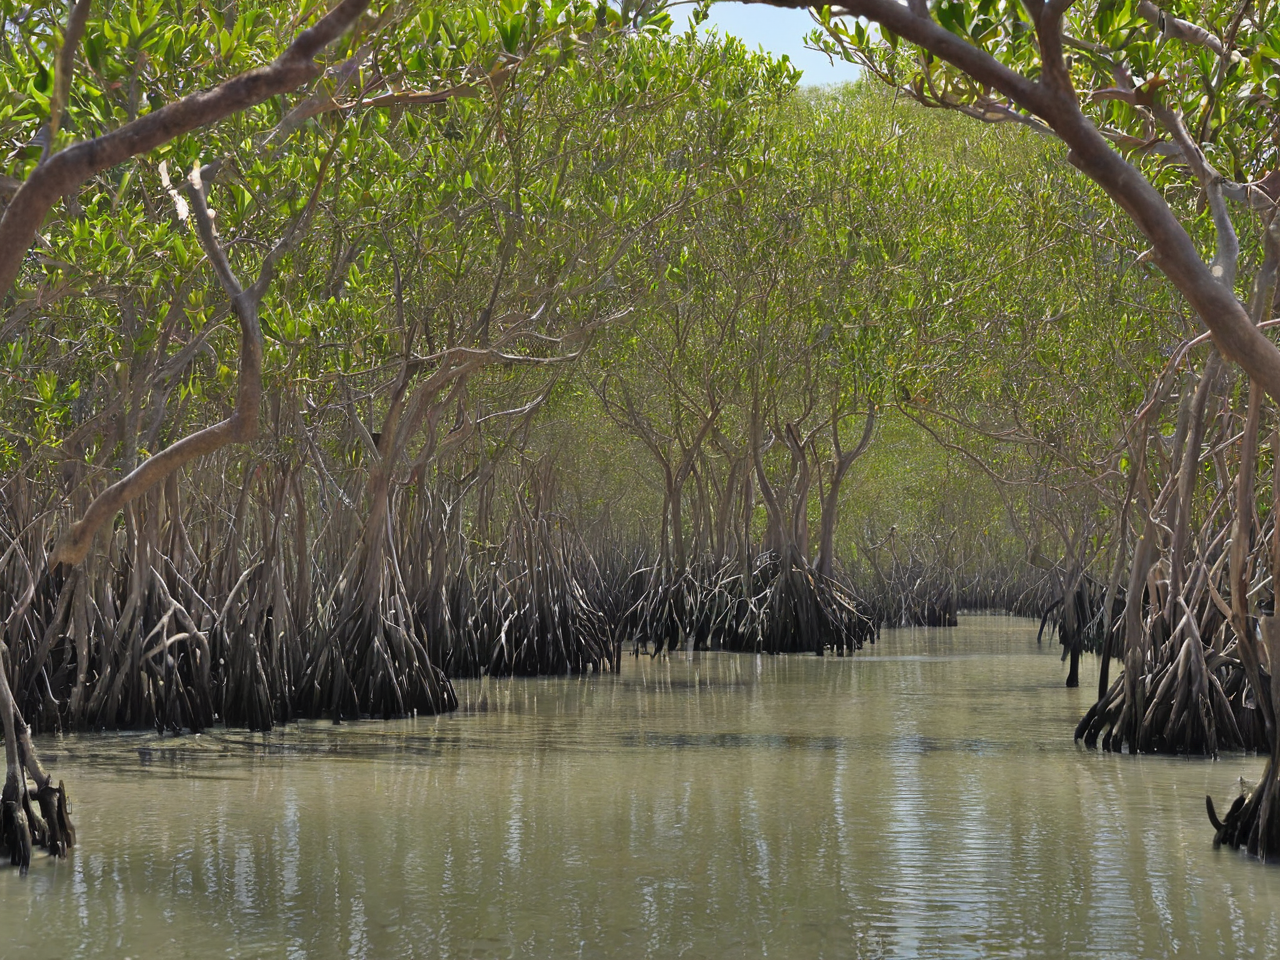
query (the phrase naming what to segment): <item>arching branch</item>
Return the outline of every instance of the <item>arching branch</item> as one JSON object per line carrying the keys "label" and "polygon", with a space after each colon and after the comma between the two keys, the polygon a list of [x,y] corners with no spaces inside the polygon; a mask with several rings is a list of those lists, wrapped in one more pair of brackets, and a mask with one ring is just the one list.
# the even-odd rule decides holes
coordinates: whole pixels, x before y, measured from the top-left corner
{"label": "arching branch", "polygon": [[46,215],[55,203],[91,177],[198,128],[204,127],[303,85],[318,76],[321,70],[314,58],[327,46],[347,31],[365,10],[370,0],[343,0],[311,27],[301,32],[272,64],[239,75],[211,89],[197,92],[145,115],[99,137],[71,145],[41,163],[15,193],[0,219],[0,297],[8,293],[19,275],[23,259]]}

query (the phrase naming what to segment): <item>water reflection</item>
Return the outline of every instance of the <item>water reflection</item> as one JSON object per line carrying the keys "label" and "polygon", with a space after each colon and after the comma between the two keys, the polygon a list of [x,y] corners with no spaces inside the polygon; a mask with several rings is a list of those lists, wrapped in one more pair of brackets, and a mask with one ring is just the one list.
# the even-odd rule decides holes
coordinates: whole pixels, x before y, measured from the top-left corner
{"label": "water reflection", "polygon": [[464,710],[453,716],[384,724],[306,724],[267,736],[235,732],[174,740],[145,735],[72,738],[45,747],[77,795],[82,844],[68,863],[41,859],[26,880],[0,870],[0,957],[982,957],[1155,957],[1264,954],[1277,939],[1280,872],[1211,849],[1203,811],[1206,789],[1223,798],[1237,776],[1256,777],[1258,760],[1232,757],[1217,764],[1078,752],[1069,734],[1088,693],[1065,690],[1054,650],[1034,646],[1034,624],[990,617],[951,631],[892,632],[852,660],[709,655],[692,660],[628,661],[621,677],[476,682],[461,689]]}

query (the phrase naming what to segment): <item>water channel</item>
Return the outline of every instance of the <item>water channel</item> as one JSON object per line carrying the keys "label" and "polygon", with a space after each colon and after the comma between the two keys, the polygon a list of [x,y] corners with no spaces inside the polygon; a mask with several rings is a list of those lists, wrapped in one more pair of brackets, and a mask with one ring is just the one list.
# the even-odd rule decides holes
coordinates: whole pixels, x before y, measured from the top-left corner
{"label": "water channel", "polygon": [[0,869],[0,958],[600,958],[1159,957],[1271,956],[1280,940],[1280,871],[1212,848],[1203,795],[1230,801],[1238,777],[1257,777],[1260,760],[1234,755],[1215,762],[1102,755],[1072,745],[1071,727],[1088,704],[1097,663],[1086,662],[1080,690],[1066,691],[1056,646],[1037,647],[1033,622],[972,616],[953,630],[886,631],[880,643],[849,659],[711,654],[667,660],[627,659],[619,676],[463,682],[462,712],[393,723],[301,724],[263,736],[231,731],[181,738],[134,735],[77,736],[43,741],[43,751],[72,790],[81,844],[65,863],[40,855],[26,878]]}

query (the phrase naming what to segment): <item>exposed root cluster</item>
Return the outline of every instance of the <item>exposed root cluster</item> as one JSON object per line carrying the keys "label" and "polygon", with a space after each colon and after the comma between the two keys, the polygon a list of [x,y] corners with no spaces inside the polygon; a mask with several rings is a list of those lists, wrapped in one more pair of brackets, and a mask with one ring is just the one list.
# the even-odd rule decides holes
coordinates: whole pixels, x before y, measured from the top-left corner
{"label": "exposed root cluster", "polygon": [[689,642],[693,648],[772,653],[822,653],[828,648],[842,656],[877,638],[880,629],[869,606],[858,599],[848,586],[832,578],[824,577],[798,556],[783,557],[767,552],[745,573],[738,564],[701,564],[676,579],[662,579],[659,568],[637,571],[636,577],[648,580],[639,600],[621,624],[624,634],[636,644],[637,653],[652,641],[654,655]]}

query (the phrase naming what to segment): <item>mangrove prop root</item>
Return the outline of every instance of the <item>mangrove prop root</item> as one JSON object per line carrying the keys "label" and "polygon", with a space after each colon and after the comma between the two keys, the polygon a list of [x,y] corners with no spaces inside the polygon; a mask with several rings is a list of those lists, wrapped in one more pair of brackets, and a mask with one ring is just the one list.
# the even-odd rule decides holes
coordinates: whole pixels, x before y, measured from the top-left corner
{"label": "mangrove prop root", "polygon": [[[1235,641],[1234,628],[1217,608],[1201,582],[1191,605],[1175,596],[1181,615],[1171,624],[1167,617],[1151,612],[1143,626],[1150,652],[1146,658],[1135,658],[1084,715],[1075,729],[1075,740],[1092,749],[1100,741],[1104,751],[1214,756],[1223,750],[1266,750],[1269,743],[1259,698],[1253,695],[1240,645]],[[1260,683],[1269,688],[1270,677],[1265,668],[1259,668]],[[1139,664],[1140,676],[1132,676],[1134,663]]]}
{"label": "mangrove prop root", "polygon": [[1209,819],[1215,830],[1214,848],[1225,845],[1235,849],[1243,848],[1253,856],[1274,858],[1280,847],[1280,824],[1276,823],[1274,802],[1270,804],[1271,810],[1266,810],[1264,800],[1274,795],[1276,779],[1269,761],[1264,775],[1257,785],[1237,796],[1223,817],[1219,819],[1211,796],[1206,796],[1206,806]]}
{"label": "mangrove prop root", "polygon": [[689,643],[693,649],[727,650],[743,652],[822,654],[829,646],[838,656],[853,652],[877,638],[879,623],[875,611],[841,581],[821,575],[802,558],[765,553],[746,577],[736,564],[699,564],[676,579],[665,579],[658,570],[636,571],[648,580],[635,604],[628,610],[618,628],[633,643],[636,654],[653,642],[652,656],[677,650],[682,643]]}
{"label": "mangrove prop root", "polygon": [[[1275,737],[1270,745],[1269,755],[1261,778],[1255,786],[1238,797],[1221,820],[1217,818],[1211,798],[1205,798],[1211,824],[1215,827],[1214,847],[1224,844],[1236,849],[1244,847],[1249,854],[1265,860],[1275,859],[1280,852],[1280,802],[1276,799],[1280,791],[1280,737]],[[1262,632],[1273,671],[1280,662],[1280,624],[1274,616],[1261,619]],[[1258,700],[1268,696],[1272,703],[1280,701],[1280,674],[1273,674],[1268,685],[1259,684],[1256,693]]]}
{"label": "mangrove prop root", "polygon": [[[45,848],[52,856],[65,857],[76,842],[76,832],[71,817],[71,804],[64,784],[60,780],[56,787],[48,783],[33,792],[21,779],[9,778],[0,801],[0,847],[9,857],[10,863],[26,873],[30,865],[34,848]],[[35,806],[31,803],[34,795]]]}
{"label": "mangrove prop root", "polygon": [[63,857],[75,843],[75,830],[70,818],[70,806],[64,785],[60,780],[57,787],[47,784],[36,792],[37,801],[46,827],[45,839],[42,845],[53,855]]}

